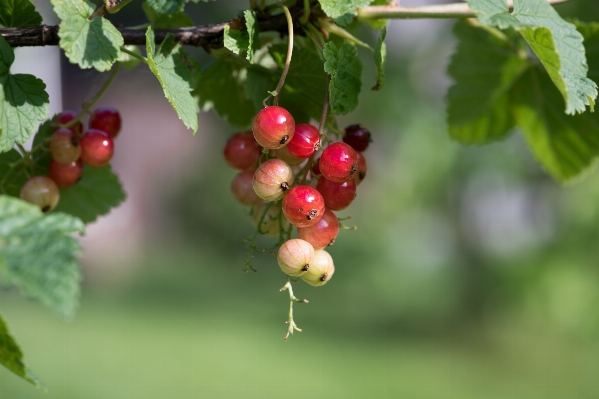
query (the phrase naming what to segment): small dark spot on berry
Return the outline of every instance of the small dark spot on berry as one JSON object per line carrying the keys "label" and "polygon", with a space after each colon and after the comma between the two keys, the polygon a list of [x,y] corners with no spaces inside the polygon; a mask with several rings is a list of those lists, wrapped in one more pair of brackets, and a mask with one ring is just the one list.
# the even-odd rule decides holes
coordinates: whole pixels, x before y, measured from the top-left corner
{"label": "small dark spot on berry", "polygon": [[315,142],[314,149],[315,152],[321,149],[321,145],[320,141],[316,143]]}
{"label": "small dark spot on berry", "polygon": [[283,145],[287,143],[289,139],[289,135],[285,135],[280,141],[280,145],[281,144]]}
{"label": "small dark spot on berry", "polygon": [[353,176],[357,171],[357,164],[353,164],[350,171],[350,176]]}
{"label": "small dark spot on berry", "polygon": [[359,175],[359,179],[360,181],[364,179],[365,178],[365,174],[364,171],[360,171],[358,177]]}
{"label": "small dark spot on berry", "polygon": [[77,138],[73,136],[72,138],[71,136],[71,142],[74,147],[78,147],[79,144]]}
{"label": "small dark spot on berry", "polygon": [[282,182],[280,186],[283,191],[285,191],[289,189],[289,186],[287,182]]}
{"label": "small dark spot on berry", "polygon": [[311,265],[307,264],[303,266],[301,270],[305,272],[308,271],[308,270],[310,266]]}
{"label": "small dark spot on berry", "polygon": [[320,278],[319,280],[324,282],[328,278],[328,274],[326,273],[324,273]]}
{"label": "small dark spot on berry", "polygon": [[45,205],[42,209],[42,212],[45,213],[49,212],[51,208],[48,204],[46,207]]}
{"label": "small dark spot on berry", "polygon": [[331,239],[331,240],[328,245],[329,246],[330,246],[334,245],[335,241],[335,238]]}
{"label": "small dark spot on berry", "polygon": [[313,209],[307,213],[307,220],[311,220],[318,216],[319,212],[317,211],[319,210]]}

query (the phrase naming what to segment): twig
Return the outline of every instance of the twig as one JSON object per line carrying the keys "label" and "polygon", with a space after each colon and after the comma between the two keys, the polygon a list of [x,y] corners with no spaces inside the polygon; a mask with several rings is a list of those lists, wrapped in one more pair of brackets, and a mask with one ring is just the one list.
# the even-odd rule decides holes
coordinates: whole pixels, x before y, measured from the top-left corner
{"label": "twig", "polygon": [[292,335],[294,331],[303,331],[295,324],[293,316],[293,302],[306,303],[310,302],[306,299],[301,300],[294,296],[290,277],[287,282],[280,290],[281,292],[287,290],[288,290],[289,294],[290,302],[288,314],[288,319],[286,322],[289,326],[286,334],[284,338],[286,341],[291,333]]}

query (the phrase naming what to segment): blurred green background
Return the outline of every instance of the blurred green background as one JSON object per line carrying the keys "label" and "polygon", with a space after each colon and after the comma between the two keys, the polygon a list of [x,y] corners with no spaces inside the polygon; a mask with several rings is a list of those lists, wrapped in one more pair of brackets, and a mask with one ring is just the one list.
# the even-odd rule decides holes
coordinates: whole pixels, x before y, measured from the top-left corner
{"label": "blurred green background", "polygon": [[[599,174],[594,170],[578,183],[560,187],[539,168],[518,133],[506,141],[485,147],[467,149],[449,141],[444,123],[444,93],[450,83],[443,73],[454,45],[449,21],[392,21],[388,38],[387,85],[381,93],[367,90],[375,75],[368,53],[363,51],[365,84],[358,111],[341,119],[344,124],[361,122],[374,133],[374,142],[365,154],[370,169],[354,203],[340,215],[353,216],[345,223],[358,225],[358,231],[342,231],[331,251],[337,268],[334,279],[322,288],[296,283],[295,294],[311,302],[294,306],[297,324],[305,330],[284,341],[288,295],[277,290],[287,281],[270,254],[258,254],[253,263],[259,273],[242,273],[245,250],[242,240],[253,232],[247,213],[229,194],[229,184],[235,173],[227,168],[219,150],[233,129],[210,114],[201,114],[205,149],[201,157],[191,158],[178,184],[162,191],[159,178],[150,191],[157,196],[144,220],[144,232],[138,252],[128,263],[103,269],[98,260],[83,258],[86,274],[81,308],[75,320],[67,323],[12,291],[0,292],[0,307],[26,354],[27,363],[46,385],[48,392],[39,391],[0,368],[0,399],[46,398],[50,399],[254,398],[334,398],[579,399],[599,398]],[[247,4],[241,1],[220,1],[207,5],[188,5],[197,23],[223,21]],[[563,14],[599,20],[598,6],[591,0],[559,6]],[[365,28],[354,32],[372,44],[377,34]],[[140,22],[138,15],[121,15],[128,24]]]}

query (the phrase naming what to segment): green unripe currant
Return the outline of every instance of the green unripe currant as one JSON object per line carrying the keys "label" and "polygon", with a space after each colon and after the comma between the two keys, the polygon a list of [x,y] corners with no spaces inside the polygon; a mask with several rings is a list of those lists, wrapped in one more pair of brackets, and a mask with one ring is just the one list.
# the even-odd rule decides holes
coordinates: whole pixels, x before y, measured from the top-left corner
{"label": "green unripe currant", "polygon": [[300,276],[307,272],[310,268],[314,257],[314,250],[311,244],[306,241],[299,239],[291,239],[282,244],[278,252],[277,258],[279,265],[283,272],[290,276]]}
{"label": "green unripe currant", "polygon": [[313,286],[321,286],[327,283],[331,278],[335,270],[333,260],[330,254],[324,250],[316,250],[314,253],[314,258],[307,272],[300,277],[307,283]]}
{"label": "green unripe currant", "polygon": [[[258,232],[267,236],[274,237],[279,236],[282,225],[283,230],[286,230],[288,226],[288,222],[281,214],[281,207],[274,204],[272,204],[269,208],[263,219]],[[265,209],[268,204],[261,204],[253,207],[252,221],[253,225],[257,228]],[[282,220],[279,221],[280,216]]]}

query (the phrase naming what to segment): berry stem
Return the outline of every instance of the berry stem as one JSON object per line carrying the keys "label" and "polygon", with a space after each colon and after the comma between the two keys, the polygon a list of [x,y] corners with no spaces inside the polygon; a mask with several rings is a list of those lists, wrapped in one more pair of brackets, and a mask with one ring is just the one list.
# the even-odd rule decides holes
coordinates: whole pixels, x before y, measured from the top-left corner
{"label": "berry stem", "polygon": [[141,61],[142,62],[147,64],[148,63],[147,58],[144,57],[134,52],[129,50],[124,46],[120,48],[121,51]]}
{"label": "berry stem", "polygon": [[251,261],[253,257],[253,253],[259,251],[256,245],[255,241],[258,234],[261,233],[261,227],[269,209],[273,204],[272,202],[266,205],[261,216],[256,229],[253,234],[243,241],[247,244],[247,248],[246,258],[244,266],[244,272],[252,271],[257,272],[252,266]]}
{"label": "berry stem", "polygon": [[289,10],[286,6],[282,6],[287,21],[288,29],[288,46],[287,55],[284,67],[278,84],[276,89],[274,93],[275,95],[273,103],[274,105],[278,105],[280,94],[284,84],[287,75],[289,70],[290,64],[292,58],[293,46],[294,41],[293,38],[293,20]]}
{"label": "berry stem", "polygon": [[327,32],[338,36],[347,40],[352,43],[356,44],[373,52],[375,50],[371,46],[363,42],[348,32],[344,29],[335,24],[334,24],[323,18],[319,20],[319,25]]}
{"label": "berry stem", "polygon": [[298,327],[294,321],[293,314],[293,302],[308,303],[308,299],[303,299],[301,300],[294,296],[290,277],[287,282],[280,290],[281,292],[287,290],[289,294],[290,302],[288,314],[288,320],[285,322],[290,325],[284,338],[286,340],[288,339],[289,335],[294,333],[294,330],[301,332],[302,330]]}
{"label": "berry stem", "polygon": [[310,15],[310,0],[304,0],[304,15],[301,17],[300,21],[302,24],[306,24],[308,22]]}

